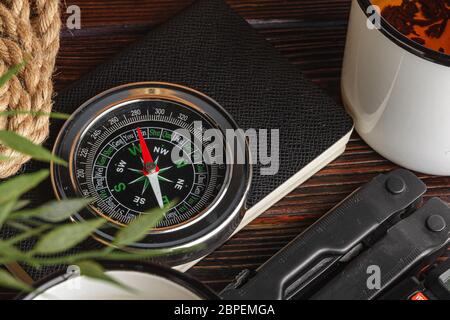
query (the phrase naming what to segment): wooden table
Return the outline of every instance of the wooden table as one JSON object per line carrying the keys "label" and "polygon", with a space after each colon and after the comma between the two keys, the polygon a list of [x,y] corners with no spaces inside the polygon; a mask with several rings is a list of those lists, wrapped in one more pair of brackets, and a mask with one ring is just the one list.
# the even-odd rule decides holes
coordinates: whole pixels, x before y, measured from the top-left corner
{"label": "wooden table", "polygon": [[[234,278],[238,272],[244,268],[256,269],[307,227],[358,187],[367,182],[380,173],[393,170],[396,166],[378,155],[355,134],[343,155],[262,215],[244,230],[192,269],[189,274],[199,279],[216,291],[220,290]],[[252,25],[300,70],[337,100],[340,101],[340,77],[349,11],[351,0],[226,0],[230,5]],[[56,83],[57,89],[63,88],[143,35],[153,27],[163,22],[192,2],[191,0],[66,0],[62,8],[75,4],[81,7],[82,30],[63,30],[61,48],[57,64]],[[419,175],[429,187],[427,197],[440,196],[446,201],[450,200],[450,177],[438,177]],[[64,22],[68,15],[63,14]]]}

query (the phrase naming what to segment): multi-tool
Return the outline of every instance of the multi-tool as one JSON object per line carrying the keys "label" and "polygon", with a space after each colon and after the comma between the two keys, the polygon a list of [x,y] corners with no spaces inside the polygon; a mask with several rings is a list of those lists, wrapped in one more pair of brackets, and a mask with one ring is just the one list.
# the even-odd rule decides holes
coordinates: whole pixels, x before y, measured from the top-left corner
{"label": "multi-tool", "polygon": [[450,208],[439,199],[433,198],[420,208],[427,187],[412,172],[400,169],[387,174],[380,175],[367,184],[358,189],[253,273],[245,269],[221,294],[222,299],[279,299],[286,300],[309,299],[350,299],[368,300],[380,298],[387,290],[431,261],[442,253],[450,239]]}

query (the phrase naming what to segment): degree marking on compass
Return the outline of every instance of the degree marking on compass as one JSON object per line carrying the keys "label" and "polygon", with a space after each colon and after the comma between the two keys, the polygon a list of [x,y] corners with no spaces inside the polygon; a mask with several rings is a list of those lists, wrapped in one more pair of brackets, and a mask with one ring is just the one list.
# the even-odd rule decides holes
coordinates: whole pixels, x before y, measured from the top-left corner
{"label": "degree marking on compass", "polygon": [[117,208],[121,206],[121,205],[119,202],[114,208],[113,210],[112,208],[113,211],[118,213],[120,212],[116,211]]}
{"label": "degree marking on compass", "polygon": [[174,183],[174,181],[168,179],[163,177],[160,175],[158,175],[158,179],[165,182]]}
{"label": "degree marking on compass", "polygon": [[144,176],[142,176],[128,183],[128,185],[131,185],[144,180],[147,178]]}
{"label": "degree marking on compass", "polygon": [[[111,196],[107,197],[109,198],[101,199],[101,203],[102,201],[106,206],[106,201],[112,198],[113,198],[112,194]],[[116,200],[115,197],[114,199]]]}

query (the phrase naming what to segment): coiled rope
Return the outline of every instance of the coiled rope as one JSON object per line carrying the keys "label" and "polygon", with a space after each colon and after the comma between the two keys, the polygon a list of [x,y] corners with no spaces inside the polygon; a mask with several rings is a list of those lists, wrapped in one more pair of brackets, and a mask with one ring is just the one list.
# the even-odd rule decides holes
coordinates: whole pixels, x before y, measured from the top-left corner
{"label": "coiled rope", "polygon": [[[11,130],[27,138],[37,144],[43,143],[48,136],[49,130],[49,118],[41,114],[51,113],[53,88],[52,77],[54,70],[56,56],[59,49],[59,37],[61,22],[59,7],[59,0],[0,0],[0,75],[6,73],[10,68],[27,60],[27,64],[18,75],[14,77],[0,89],[0,112],[9,111],[28,111],[32,113],[20,113],[8,116],[0,116],[0,130]],[[30,158],[0,145],[0,157],[10,159],[0,161],[0,178],[5,178],[17,173],[23,164]]]}

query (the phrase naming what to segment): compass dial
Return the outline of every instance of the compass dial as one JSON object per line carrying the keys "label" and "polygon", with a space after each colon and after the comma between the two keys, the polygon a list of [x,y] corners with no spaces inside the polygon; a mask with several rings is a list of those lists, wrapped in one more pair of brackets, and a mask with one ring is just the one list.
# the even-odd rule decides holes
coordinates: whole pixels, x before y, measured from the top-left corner
{"label": "compass dial", "polygon": [[[215,129],[224,134],[226,129],[236,129],[236,125],[224,110],[211,99],[187,88],[166,84],[147,83],[129,85],[111,90],[89,101],[78,110],[66,124],[58,138],[55,148],[56,154],[69,160],[69,169],[52,164],[52,177],[57,195],[61,198],[84,197],[94,199],[89,207],[72,218],[76,221],[86,220],[99,216],[109,220],[108,227],[97,231],[95,237],[103,243],[113,242],[116,231],[141,215],[150,214],[153,208],[166,209],[165,217],[154,230],[149,230],[148,237],[133,247],[140,248],[188,247],[199,241],[206,241],[210,250],[232,232],[240,219],[242,206],[249,187],[249,167],[245,164],[241,165],[225,162],[233,157],[225,138],[219,142],[220,153],[225,155],[220,163],[211,151],[210,141],[201,141],[205,130]],[[196,254],[189,254],[189,261],[205,251]],[[188,259],[177,257],[176,261]]]}
{"label": "compass dial", "polygon": [[[163,228],[172,228],[183,224],[201,214],[217,196],[227,181],[227,167],[222,164],[215,164],[204,158],[201,146],[194,144],[192,137],[195,133],[194,122],[202,123],[205,130],[215,128],[210,121],[197,112],[180,104],[162,100],[133,101],[112,111],[92,125],[83,136],[75,153],[75,168],[77,185],[82,194],[95,200],[91,207],[109,220],[120,225],[126,225],[138,216],[158,207],[162,208],[176,200],[176,204],[166,213],[165,217],[158,227]],[[143,149],[147,149],[152,161],[144,161]],[[191,137],[178,134],[179,129],[191,133]],[[173,153],[177,156],[177,160],[172,159]],[[144,168],[151,165],[154,168]]]}

